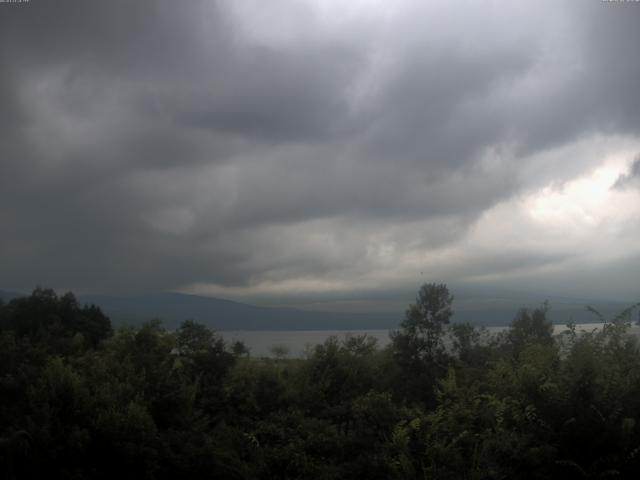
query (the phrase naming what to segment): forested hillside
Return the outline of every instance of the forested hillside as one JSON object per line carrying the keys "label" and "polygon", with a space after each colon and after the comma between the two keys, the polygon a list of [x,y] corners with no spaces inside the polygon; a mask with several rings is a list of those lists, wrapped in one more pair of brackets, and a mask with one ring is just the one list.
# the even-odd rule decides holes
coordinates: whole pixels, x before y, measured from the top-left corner
{"label": "forested hillside", "polygon": [[[32,295],[0,304],[0,465],[2,478],[125,478],[308,479],[408,479],[597,478],[607,476],[634,479],[640,474],[640,352],[635,338],[627,334],[632,308],[606,323],[601,330],[579,335],[569,324],[565,333],[555,338],[544,307],[516,312],[509,330],[492,338],[468,324],[450,324],[454,300],[445,285],[425,284],[388,347],[380,350],[369,336],[330,338],[303,359],[253,358],[241,343],[229,344],[206,326],[187,320],[176,330],[166,330],[158,321],[115,330],[98,307],[80,305],[72,294],[58,296],[51,290],[36,289]],[[443,336],[451,332],[454,345],[444,348]]]}

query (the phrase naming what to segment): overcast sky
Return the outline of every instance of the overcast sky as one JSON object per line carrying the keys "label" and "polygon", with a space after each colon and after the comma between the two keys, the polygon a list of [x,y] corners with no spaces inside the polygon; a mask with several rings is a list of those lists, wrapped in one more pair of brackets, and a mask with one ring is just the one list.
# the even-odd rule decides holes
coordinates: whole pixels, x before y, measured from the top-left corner
{"label": "overcast sky", "polygon": [[0,3],[0,289],[29,290],[37,284],[82,292],[126,292],[174,290],[269,303],[295,298],[316,299],[380,298],[390,292],[415,292],[422,282],[519,289],[563,295],[640,300],[640,2],[571,1],[236,0],[32,1],[23,4]]}

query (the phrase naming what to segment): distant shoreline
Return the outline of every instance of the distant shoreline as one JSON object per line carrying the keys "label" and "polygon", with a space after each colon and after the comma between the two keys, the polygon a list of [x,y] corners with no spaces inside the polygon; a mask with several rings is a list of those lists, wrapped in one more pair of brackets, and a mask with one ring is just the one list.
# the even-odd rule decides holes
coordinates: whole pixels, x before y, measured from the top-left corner
{"label": "distant shoreline", "polygon": [[[333,329],[319,330],[221,330],[217,332],[228,342],[241,341],[249,348],[251,356],[260,357],[268,357],[275,356],[272,351],[276,347],[282,347],[287,352],[286,356],[290,358],[298,358],[303,356],[308,348],[322,343],[331,336],[342,338],[347,335],[367,335],[376,339],[378,348],[383,348],[390,343],[389,333],[395,329]],[[599,322],[576,324],[576,332],[585,333],[601,328],[605,323]],[[509,328],[509,326],[493,326],[489,327],[476,327],[492,334],[496,334]],[[566,324],[554,324],[554,335],[559,335],[568,329]],[[632,324],[629,333],[635,335],[640,335],[640,326]]]}

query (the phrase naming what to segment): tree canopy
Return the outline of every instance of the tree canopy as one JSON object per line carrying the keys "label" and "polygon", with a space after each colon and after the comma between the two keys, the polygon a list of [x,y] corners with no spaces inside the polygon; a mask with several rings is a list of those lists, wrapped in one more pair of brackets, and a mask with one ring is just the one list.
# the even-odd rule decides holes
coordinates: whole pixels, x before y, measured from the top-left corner
{"label": "tree canopy", "polygon": [[555,337],[545,307],[517,312],[510,327],[501,335],[490,335],[470,325],[450,324],[453,298],[445,284],[423,285],[388,347],[378,348],[374,339],[366,335],[335,336],[309,350],[306,357],[253,358],[243,344],[228,344],[221,335],[194,321],[185,321],[176,331],[166,330],[158,320],[112,331],[108,318],[96,307],[79,305],[72,294],[57,296],[52,290],[36,289],[31,296],[0,304],[0,465],[2,478],[105,479],[120,475],[134,478],[299,479],[459,479],[638,478],[640,461],[640,351],[625,316],[607,323],[607,327],[581,334],[572,326]]}

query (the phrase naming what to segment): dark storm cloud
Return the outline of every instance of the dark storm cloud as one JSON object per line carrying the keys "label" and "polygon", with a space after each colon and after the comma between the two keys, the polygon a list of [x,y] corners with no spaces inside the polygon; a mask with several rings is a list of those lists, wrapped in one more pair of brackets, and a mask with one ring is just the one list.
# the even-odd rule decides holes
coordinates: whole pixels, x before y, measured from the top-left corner
{"label": "dark storm cloud", "polygon": [[492,87],[505,78],[514,78],[531,68],[533,61],[530,52],[523,52],[516,49],[494,52],[486,58],[474,59],[469,53],[452,50],[432,56],[418,51],[410,52],[395,66],[397,70],[379,97],[372,113],[377,122],[371,134],[371,142],[367,146],[372,154],[381,156],[384,161],[395,158],[399,151],[403,151],[403,159],[417,166],[423,165],[428,166],[428,173],[451,170],[468,163],[477,157],[481,149],[495,141],[502,128],[503,118],[484,118],[479,122],[463,117],[458,110],[467,102],[490,95]]}
{"label": "dark storm cloud", "polygon": [[[640,44],[640,32],[635,26],[640,18],[640,8],[614,8],[601,2],[585,2],[583,9],[574,4],[571,8],[576,20],[560,41],[573,44],[566,54],[556,60],[555,72],[560,88],[553,89],[545,96],[533,97],[521,105],[513,119],[514,125],[522,136],[522,151],[534,151],[594,132],[637,135],[640,131],[640,96],[633,94],[634,84],[640,76],[640,63],[634,59],[634,45]],[[561,51],[564,46],[560,43],[555,47]]]}
{"label": "dark storm cloud", "polygon": [[[640,16],[640,9],[620,8],[597,9],[596,15],[592,15],[587,32],[588,38],[584,54],[593,59],[592,71],[594,79],[585,78],[585,85],[593,84],[587,91],[590,95],[591,101],[585,101],[586,106],[594,109],[589,116],[592,121],[597,121],[600,127],[610,129],[618,132],[622,131],[636,134],[640,133],[640,96],[632,94],[640,74],[640,63],[636,58],[637,46],[640,42],[640,31],[637,27]],[[607,115],[599,118],[598,111],[606,111]]]}
{"label": "dark storm cloud", "polygon": [[[300,3],[280,2],[275,10],[292,18],[286,30],[249,6],[239,14],[232,2],[194,1],[32,1],[26,4],[0,4],[0,233],[2,237],[0,285],[27,289],[36,283],[92,290],[175,288],[196,282],[239,286],[267,279],[364,275],[375,266],[370,244],[386,230],[396,232],[384,242],[404,250],[432,248],[461,237],[478,216],[496,203],[554,177],[547,169],[537,178],[523,178],[520,159],[595,132],[637,134],[640,123],[637,88],[640,72],[633,45],[638,45],[638,10],[605,8],[598,2],[582,5],[548,3],[506,12],[471,3],[467,11],[404,3],[396,16],[327,27],[316,9]],[[490,272],[511,268],[497,261]]]}
{"label": "dark storm cloud", "polygon": [[251,137],[258,140],[275,141],[313,141],[329,139],[348,128],[349,111],[345,96],[341,92],[354,74],[360,59],[352,52],[331,49],[301,52],[297,51],[282,53],[263,48],[259,48],[241,55],[213,84],[204,85],[204,91],[194,92],[180,104],[175,105],[178,117],[189,126]]}

